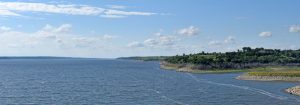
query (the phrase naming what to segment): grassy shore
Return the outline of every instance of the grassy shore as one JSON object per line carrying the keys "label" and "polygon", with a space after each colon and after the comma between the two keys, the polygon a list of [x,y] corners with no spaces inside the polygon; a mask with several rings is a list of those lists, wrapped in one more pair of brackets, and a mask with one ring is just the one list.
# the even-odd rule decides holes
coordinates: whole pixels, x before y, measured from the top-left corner
{"label": "grassy shore", "polygon": [[246,72],[245,75],[248,76],[261,76],[278,77],[278,76],[285,77],[300,77],[300,67],[298,66],[276,66],[260,67],[245,69],[218,69],[202,70],[196,69],[195,70],[194,65],[187,64],[183,65],[177,64],[172,64],[161,62],[160,67],[167,70],[174,70],[180,72],[200,73],[222,73],[241,72]]}
{"label": "grassy shore", "polygon": [[173,70],[178,72],[182,72],[197,73],[226,73],[241,72],[246,72],[251,70],[249,69],[222,69],[224,70],[219,69],[207,70],[203,70],[193,69],[193,66],[191,65],[186,65],[184,66],[172,64],[162,64],[162,62],[160,66],[162,69],[169,70]]}
{"label": "grassy shore", "polygon": [[280,67],[269,67],[264,70],[256,70],[248,72],[242,75],[237,77],[237,79],[246,80],[250,80],[267,81],[300,81],[300,67],[295,67],[284,66]]}
{"label": "grassy shore", "polygon": [[248,72],[247,74],[250,76],[276,76],[291,77],[300,77],[300,71],[271,71],[273,72],[269,71],[268,72],[266,71],[262,72]]}

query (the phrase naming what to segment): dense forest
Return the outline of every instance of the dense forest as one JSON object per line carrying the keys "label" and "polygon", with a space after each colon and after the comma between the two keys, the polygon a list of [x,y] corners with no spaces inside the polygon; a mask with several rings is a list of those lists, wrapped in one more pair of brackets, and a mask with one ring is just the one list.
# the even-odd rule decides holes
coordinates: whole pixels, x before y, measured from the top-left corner
{"label": "dense forest", "polygon": [[256,67],[269,66],[285,66],[289,65],[294,66],[299,66],[300,64],[300,50],[289,50],[271,49],[257,48],[253,49],[249,47],[245,47],[240,50],[233,52],[227,52],[223,53],[219,52],[209,53],[202,52],[197,54],[182,55],[178,55],[166,58],[163,62],[170,64],[192,65],[194,65],[195,70],[196,69],[233,69],[231,68],[239,69]]}

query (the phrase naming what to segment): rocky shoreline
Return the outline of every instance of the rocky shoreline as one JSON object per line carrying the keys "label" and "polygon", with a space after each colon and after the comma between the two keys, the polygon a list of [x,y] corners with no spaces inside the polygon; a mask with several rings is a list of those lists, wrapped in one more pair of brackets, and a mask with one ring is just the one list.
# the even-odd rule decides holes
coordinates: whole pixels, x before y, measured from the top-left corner
{"label": "rocky shoreline", "polygon": [[[250,76],[246,74],[242,75],[239,76],[235,78],[237,79],[242,80],[248,80],[263,81],[291,81],[296,82],[300,81],[300,77],[291,77],[275,76]],[[290,94],[291,94],[295,95],[300,96],[300,86],[294,86],[296,87],[292,87],[284,90],[286,92]]]}
{"label": "rocky shoreline", "polygon": [[[237,77],[236,78],[236,79],[241,80],[247,80],[264,81],[285,81],[294,82],[298,82],[300,81],[300,77],[293,77],[275,76],[251,76],[246,73]],[[230,70],[228,71],[220,70],[222,71],[211,71],[197,70],[193,69],[193,66],[191,65],[181,65],[171,64],[162,62],[161,61],[160,66],[163,69],[170,70],[174,70],[180,72],[198,73],[223,73],[230,72]],[[300,96],[300,86],[296,86],[283,90],[286,92],[290,94],[296,95]]]}
{"label": "rocky shoreline", "polygon": [[284,90],[286,91],[286,92],[291,94],[300,96],[300,86],[294,86],[296,87],[292,87]]}

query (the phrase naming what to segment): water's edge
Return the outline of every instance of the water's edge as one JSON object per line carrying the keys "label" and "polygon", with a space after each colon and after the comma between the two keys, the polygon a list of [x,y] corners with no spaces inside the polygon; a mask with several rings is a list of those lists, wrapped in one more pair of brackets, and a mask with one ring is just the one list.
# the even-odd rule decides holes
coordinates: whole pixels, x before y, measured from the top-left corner
{"label": "water's edge", "polygon": [[[248,71],[238,70],[224,70],[214,71],[208,70],[204,71],[198,70],[192,70],[191,68],[187,67],[178,67],[173,65],[167,65],[161,62],[160,63],[160,68],[166,70],[172,70],[178,72],[193,73],[198,74],[198,73],[202,74],[205,73],[212,74],[227,73],[242,72],[246,72]],[[300,81],[300,77],[289,77],[275,76],[277,77],[269,76],[251,76],[244,74],[238,76],[234,79],[241,80],[245,80],[262,81],[269,81],[273,82],[278,81],[295,82],[296,82]],[[288,93],[291,94],[300,96],[300,86],[294,86],[294,87],[282,89],[283,91]]]}

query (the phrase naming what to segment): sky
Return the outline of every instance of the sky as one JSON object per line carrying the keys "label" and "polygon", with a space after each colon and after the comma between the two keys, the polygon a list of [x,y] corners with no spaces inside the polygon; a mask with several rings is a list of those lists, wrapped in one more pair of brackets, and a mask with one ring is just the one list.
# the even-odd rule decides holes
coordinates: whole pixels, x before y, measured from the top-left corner
{"label": "sky", "polygon": [[202,51],[209,52],[219,52],[234,51],[243,47],[260,47],[280,49],[300,49],[300,1],[298,0],[171,0],[68,0],[0,0],[0,56],[53,56],[76,57],[103,58],[111,58],[131,56],[146,56],[169,55],[197,53]]}

